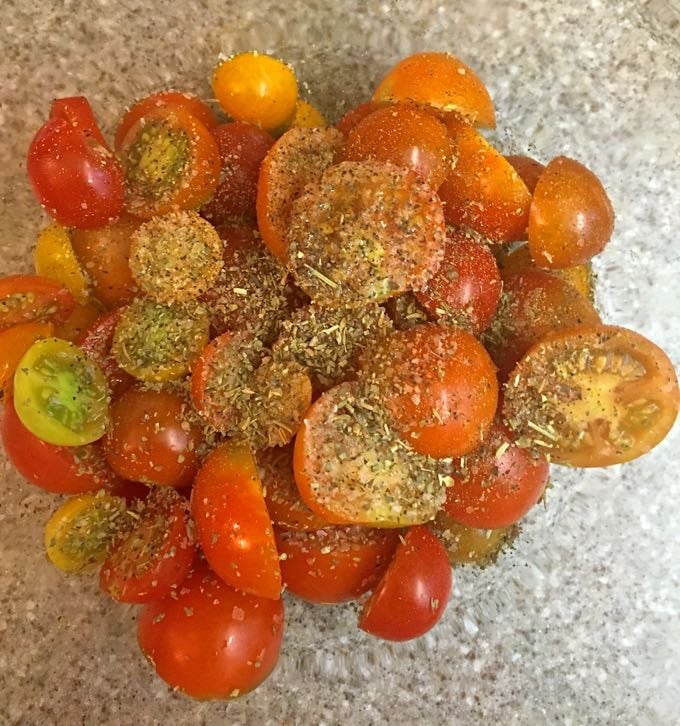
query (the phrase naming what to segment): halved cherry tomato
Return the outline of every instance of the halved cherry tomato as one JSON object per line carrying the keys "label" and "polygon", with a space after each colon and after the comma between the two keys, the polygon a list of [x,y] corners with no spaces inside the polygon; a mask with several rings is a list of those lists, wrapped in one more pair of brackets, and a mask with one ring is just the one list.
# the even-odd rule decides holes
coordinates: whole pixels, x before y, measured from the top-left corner
{"label": "halved cherry tomato", "polygon": [[223,581],[245,592],[265,598],[279,599],[281,591],[281,574],[271,519],[267,511],[255,461],[249,448],[246,444],[228,443],[219,446],[209,454],[196,478],[192,493],[192,512],[199,542],[209,564]]}
{"label": "halved cherry tomato", "polygon": [[209,131],[213,131],[218,125],[217,118],[208,105],[195,95],[178,91],[170,90],[155,93],[143,98],[132,105],[124,114],[117,128],[115,136],[115,146],[116,150],[120,149],[129,130],[139,119],[144,117],[150,111],[163,106],[181,107],[203,124]]}
{"label": "halved cherry tomato", "polygon": [[51,323],[30,322],[16,325],[0,332],[0,400],[10,395],[12,388],[14,373],[19,362],[24,354],[36,340],[50,337],[54,331]]}
{"label": "halved cherry tomato", "polygon": [[436,537],[425,526],[410,528],[398,546],[393,559],[374,591],[364,605],[359,621],[359,627],[366,632],[386,640],[403,641],[419,637],[434,627],[443,614],[450,596],[452,584],[452,572],[445,549]]}
{"label": "halved cherry tomato", "polygon": [[71,293],[59,284],[42,277],[31,275],[12,275],[0,278],[0,331],[21,323],[32,322],[51,322],[58,325],[64,322],[70,315],[75,305],[75,301]]}
{"label": "halved cherry tomato", "polygon": [[329,604],[356,599],[373,587],[388,566],[398,542],[398,531],[360,527],[326,526],[316,531],[292,531],[279,528],[276,533],[277,546],[281,555],[281,569],[283,581],[287,591],[310,602]]}
{"label": "halved cherry tomato", "polygon": [[195,549],[192,532],[189,526],[189,508],[187,500],[173,490],[155,489],[147,498],[141,512],[131,512],[135,515],[133,525],[113,540],[99,574],[100,588],[115,600],[122,602],[144,603],[159,600],[178,588],[189,573],[194,559]]}
{"label": "halved cherry tomato", "polygon": [[294,477],[293,464],[293,444],[280,448],[270,448],[257,452],[256,458],[259,475],[263,488],[267,510],[274,525],[289,529],[310,531],[321,529],[329,523],[307,507],[300,497]]}
{"label": "halved cherry tomato", "polygon": [[461,229],[456,230],[448,228],[443,260],[438,270],[421,291],[416,292],[417,299],[435,319],[442,323],[454,324],[478,334],[488,327],[494,316],[500,298],[502,286],[497,264],[490,249]]}
{"label": "halved cherry tomato", "polygon": [[610,240],[614,227],[614,212],[610,201],[598,177],[583,165],[574,160],[561,156],[550,161],[537,183],[532,200],[529,218],[528,242],[532,257],[539,266],[550,268],[564,268],[584,263],[600,252]]}
{"label": "halved cherry tomato", "polygon": [[329,522],[392,528],[429,521],[445,501],[445,484],[439,477],[431,461],[413,452],[390,429],[379,405],[363,396],[357,382],[340,384],[318,398],[307,413],[295,440],[294,461],[295,480],[301,497],[310,508]]}
{"label": "halved cherry tomato", "polygon": [[546,166],[528,156],[518,155],[507,155],[505,158],[513,167],[527,187],[530,193],[533,194],[538,180]]}
{"label": "halved cherry tomato", "polygon": [[132,275],[129,264],[129,253],[132,236],[142,221],[129,215],[123,214],[115,221],[103,227],[89,230],[71,230],[71,243],[76,256],[91,284],[93,296],[110,309],[129,303],[137,292],[137,287]]}
{"label": "halved cherry tomato", "polygon": [[371,396],[376,404],[385,406],[396,429],[404,440],[419,453],[439,458],[464,455],[479,446],[491,424],[497,408],[498,390],[495,367],[481,343],[464,330],[428,323],[406,331],[398,331],[380,341],[364,358],[362,382],[371,388]]}
{"label": "halved cherry tomato", "polygon": [[405,58],[392,68],[381,82],[374,93],[373,100],[379,102],[399,102],[408,101],[423,105],[428,105],[445,112],[454,111],[467,118],[472,123],[478,126],[495,128],[496,123],[494,106],[485,86],[473,70],[453,55],[440,52],[423,52]]}
{"label": "halved cherry tomato", "polygon": [[44,535],[44,542],[47,555],[51,562],[60,569],[66,572],[78,572],[96,566],[102,562],[115,535],[127,526],[125,499],[102,493],[85,493],[69,499],[53,513],[46,525]]}
{"label": "halved cherry tomato", "polygon": [[290,130],[280,137],[268,153],[261,166],[259,175],[256,207],[258,227],[264,243],[274,255],[282,261],[286,261],[288,243],[286,239],[292,204],[308,184],[319,180],[325,170],[337,161],[345,144],[341,133],[334,129],[300,129]]}
{"label": "halved cherry tomato", "polygon": [[423,180],[429,182],[434,189],[438,188],[451,170],[452,154],[452,143],[443,123],[425,109],[410,104],[396,104],[379,109],[362,119],[348,134],[344,158],[355,161],[376,160],[410,168]]}
{"label": "halved cherry tomato", "polygon": [[319,110],[308,102],[298,99],[295,109],[295,113],[291,122],[291,127],[300,128],[323,128],[328,125],[326,120]]}
{"label": "halved cherry tomato", "polygon": [[373,101],[369,101],[360,104],[346,112],[336,125],[336,127],[342,134],[346,138],[354,127],[367,116],[382,107],[382,105]]}
{"label": "halved cherry tomato", "polygon": [[212,132],[219,148],[221,163],[221,171],[220,180],[213,197],[201,210],[204,217],[214,224],[254,222],[256,214],[256,203],[258,179],[261,165],[268,151],[274,143],[274,138],[266,131],[252,124],[240,122],[235,122],[220,125]]}
{"label": "halved cherry tomato", "polygon": [[503,417],[521,446],[535,445],[538,440],[554,462],[579,467],[597,467],[623,463],[643,455],[659,443],[670,430],[677,416],[680,399],[677,377],[668,356],[652,342],[636,332],[615,326],[592,325],[553,332],[530,349],[511,374],[505,390]]}
{"label": "halved cherry tomato", "polygon": [[55,328],[55,337],[63,339],[76,344],[83,332],[88,328],[101,316],[103,309],[101,305],[92,298],[84,303],[76,305],[71,314],[65,322]]}
{"label": "halved cherry tomato", "polygon": [[419,180],[413,172],[384,162],[354,162],[346,161],[326,169],[319,183],[309,185],[304,193],[293,203],[288,231],[288,264],[299,286],[318,304],[333,307],[343,304],[356,305],[382,301],[400,292],[421,288],[437,269],[443,256],[445,228],[442,204],[428,184]]}
{"label": "halved cherry tomato", "polygon": [[111,423],[104,442],[104,449],[107,461],[112,469],[127,479],[162,486],[182,487],[189,485],[198,469],[198,447],[202,440],[201,430],[190,418],[190,406],[180,396],[168,391],[133,388],[128,390],[115,400],[111,407]]}
{"label": "halved cherry tomato", "polygon": [[576,291],[570,284],[546,271],[535,269],[528,269],[523,272],[504,275],[503,290],[496,318],[485,334],[484,339],[486,347],[499,370],[499,380],[505,381],[516,363],[530,347],[552,331],[581,324],[592,325],[599,323],[600,318],[592,303]]}
{"label": "halved cherry tomato", "polygon": [[235,698],[255,688],[267,678],[274,668],[278,659],[283,635],[284,614],[282,601],[255,597],[236,590],[223,582],[203,564],[198,564],[185,580],[178,592],[144,606],[139,616],[137,630],[140,647],[157,672],[170,686],[196,699],[220,699]]}
{"label": "halved cherry tomato", "polygon": [[199,209],[215,192],[219,177],[220,162],[217,144],[206,127],[183,107],[173,105],[155,107],[138,119],[126,133],[119,150],[125,174],[126,196],[126,209],[133,215],[146,219],[174,211]]}
{"label": "halved cherry tomato", "polygon": [[238,54],[224,61],[215,69],[212,80],[212,88],[221,107],[228,115],[237,120],[252,123],[265,129],[271,130],[283,125],[294,115],[298,92],[297,80],[292,69],[279,59],[253,51]]}
{"label": "halved cherry tomato", "polygon": [[[541,499],[548,480],[549,466],[538,444],[534,443],[531,449],[517,446],[514,439],[502,425],[495,423],[488,432],[480,447],[458,462],[454,460],[452,467],[452,482],[448,489],[444,508],[454,521],[473,527],[485,529],[503,528],[516,523]],[[536,441],[541,442],[541,437],[536,435]]]}
{"label": "halved cherry tomato", "polygon": [[108,386],[105,377],[95,362],[88,358],[83,351],[67,341],[56,338],[46,338],[35,342],[21,358],[14,375],[14,402],[17,414],[22,423],[38,438],[55,445],[78,446],[96,441],[103,436],[108,422],[109,398]]}
{"label": "halved cherry tomato", "polygon": [[531,196],[525,184],[511,165],[484,137],[468,124],[453,114],[444,119],[453,143],[453,153],[457,162],[439,189],[439,194],[443,202],[447,223],[457,226],[463,225],[471,228],[496,243],[526,239]]}
{"label": "halved cherry tomato", "polygon": [[38,236],[33,254],[34,263],[36,274],[56,282],[70,291],[79,302],[84,302],[88,294],[88,281],[75,255],[68,230],[60,225],[53,223],[43,229]]}
{"label": "halved cherry tomato", "polygon": [[123,172],[119,161],[105,143],[88,102],[82,97],[56,100],[53,104],[49,120],[38,130],[29,147],[27,161],[27,171],[35,196],[48,213],[64,226],[89,228],[103,225],[120,215],[123,209]]}
{"label": "halved cherry tomato", "polygon": [[4,410],[0,423],[0,433],[6,456],[18,472],[28,481],[46,491],[62,494],[74,494],[98,490],[103,488],[114,491],[121,483],[118,477],[107,465],[100,446],[95,444],[73,447],[56,446],[43,441],[31,433],[21,422],[17,415],[12,398],[8,397],[5,402]]}

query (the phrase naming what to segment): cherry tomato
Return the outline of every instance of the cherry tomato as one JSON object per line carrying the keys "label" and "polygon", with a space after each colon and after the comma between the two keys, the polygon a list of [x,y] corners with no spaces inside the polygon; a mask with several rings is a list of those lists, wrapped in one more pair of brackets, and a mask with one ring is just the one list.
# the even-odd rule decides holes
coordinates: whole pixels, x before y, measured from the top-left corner
{"label": "cherry tomato", "polygon": [[444,119],[453,143],[453,154],[457,162],[438,190],[443,203],[447,223],[457,226],[467,226],[486,237],[492,242],[508,242],[526,239],[531,196],[525,184],[511,165],[482,135],[454,114]]}
{"label": "cherry tomato", "polygon": [[63,323],[70,315],[75,305],[73,297],[69,291],[53,281],[42,277],[31,275],[13,275],[0,278],[0,331],[21,323],[32,322],[51,322],[57,325]]}
{"label": "cherry tomato", "polygon": [[528,156],[518,155],[510,155],[505,157],[513,167],[527,187],[530,193],[533,194],[538,180],[545,168],[544,165]]}
{"label": "cherry tomato", "polygon": [[425,526],[410,528],[398,546],[393,559],[374,591],[364,605],[359,621],[359,627],[366,632],[386,640],[403,641],[419,637],[434,627],[443,614],[450,596],[452,584],[452,572],[445,549],[439,541]]}
{"label": "cherry tomato", "polygon": [[501,279],[495,259],[488,247],[473,238],[462,229],[456,230],[448,228],[443,261],[438,270],[421,291],[415,293],[418,300],[438,322],[456,324],[477,335],[488,327],[494,317],[501,293]]}
{"label": "cherry tomato", "polygon": [[206,459],[195,481],[191,499],[198,540],[209,564],[219,577],[227,583],[243,591],[260,597],[278,599],[281,592],[281,574],[272,523],[265,504],[262,487],[253,455],[246,444],[228,443],[215,448]]}
{"label": "cherry tomato", "polygon": [[299,531],[277,530],[276,543],[282,556],[281,569],[283,581],[288,591],[310,602],[330,604],[356,599],[369,590],[378,580],[387,567],[398,542],[398,531],[362,527],[346,527],[326,526],[316,531]]}
{"label": "cherry tomato", "polygon": [[295,439],[294,460],[294,474],[300,496],[309,508],[329,522],[393,528],[425,522],[433,518],[445,499],[445,483],[437,475],[436,468],[430,460],[415,453],[392,432],[379,405],[363,396],[357,382],[341,384],[323,394],[308,411]]}
{"label": "cherry tomato", "polygon": [[135,103],[126,111],[121,120],[115,134],[115,147],[118,151],[123,144],[124,139],[131,127],[135,125],[139,119],[145,117],[148,112],[160,107],[170,106],[175,107],[180,107],[197,119],[208,131],[213,131],[218,125],[217,118],[209,106],[198,97],[188,93],[170,90],[155,93],[143,98]]}
{"label": "cherry tomato", "polygon": [[75,255],[67,229],[53,222],[42,230],[38,236],[33,254],[35,270],[37,275],[54,281],[70,291],[75,299],[83,303],[88,296],[88,281]]}
{"label": "cherry tomato", "polygon": [[132,236],[142,221],[123,213],[118,220],[100,228],[89,230],[71,230],[71,243],[76,256],[91,284],[93,296],[109,309],[124,305],[131,301],[137,292],[137,287],[132,275],[129,264],[129,253]]}
{"label": "cherry tomato", "polygon": [[14,375],[14,401],[17,414],[23,425],[37,437],[48,443],[63,446],[76,446],[93,442],[102,437],[108,422],[109,394],[106,378],[95,362],[89,359],[84,352],[69,342],[56,338],[46,338],[35,342],[21,358]]}
{"label": "cherry tomato", "polygon": [[295,113],[291,123],[291,127],[300,128],[323,128],[328,125],[325,118],[317,108],[305,101],[298,99],[295,109]]}
{"label": "cherry tomato", "polygon": [[445,226],[441,202],[435,193],[411,171],[383,162],[357,162],[345,161],[326,170],[318,184],[313,184],[293,203],[288,231],[288,264],[298,285],[318,304],[333,307],[344,304],[356,305],[382,301],[402,291],[421,288],[438,268],[444,252]]}
{"label": "cherry tomato", "polygon": [[19,362],[24,354],[34,342],[40,339],[51,337],[54,328],[51,323],[30,322],[16,325],[0,332],[0,400],[11,394],[14,373]]}
{"label": "cherry tomato", "polygon": [[581,324],[594,325],[601,321],[592,303],[577,292],[572,286],[548,272],[535,269],[528,269],[523,272],[504,275],[503,290],[496,318],[485,334],[485,346],[499,369],[499,380],[505,381],[516,363],[530,347],[552,331]]}
{"label": "cherry tomato", "polygon": [[380,341],[364,358],[365,383],[373,388],[372,397],[386,407],[397,430],[404,440],[419,453],[439,458],[463,455],[477,448],[488,430],[496,411],[498,396],[498,387],[495,368],[483,346],[470,334],[460,329],[428,324],[405,331],[396,332]]}
{"label": "cherry tomato", "polygon": [[104,448],[107,461],[113,470],[127,479],[163,486],[183,487],[189,485],[198,469],[198,447],[202,439],[201,429],[189,419],[189,406],[181,397],[169,391],[159,391],[131,388],[114,401],[111,407],[111,423],[104,442]]}
{"label": "cherry tomato", "polygon": [[382,107],[382,105],[373,101],[369,101],[360,104],[346,112],[336,125],[336,127],[342,134],[346,138],[352,130],[361,121],[367,116]]}
{"label": "cherry tomato", "polygon": [[279,59],[253,51],[239,54],[224,61],[215,69],[212,81],[212,88],[221,107],[228,115],[237,120],[254,124],[268,130],[272,130],[286,123],[295,113],[298,91],[297,81],[293,70]]}
{"label": "cherry tomato", "polygon": [[[504,528],[519,521],[541,499],[548,480],[549,466],[537,443],[531,449],[518,447],[513,438],[503,426],[495,423],[488,432],[480,447],[458,462],[454,460],[452,474],[453,483],[447,490],[447,497],[444,508],[454,521],[473,527],[485,529]],[[542,437],[536,436],[536,441],[540,442]]]}
{"label": "cherry tomato", "polygon": [[422,324],[433,321],[430,314],[421,304],[413,292],[407,292],[391,298],[384,303],[383,306],[390,318],[396,330],[407,330]]}
{"label": "cherry tomato", "polygon": [[269,151],[260,168],[257,192],[256,208],[258,227],[264,243],[280,261],[286,261],[288,244],[286,239],[292,204],[308,184],[319,181],[324,171],[340,158],[344,142],[342,135],[336,129],[290,129],[281,136]]}
{"label": "cherry tomato", "polygon": [[119,151],[125,173],[126,197],[126,210],[132,214],[145,219],[175,211],[199,209],[212,195],[218,183],[220,166],[219,149],[209,130],[184,108],[176,105],[157,106],[139,118],[128,130],[121,144]]}
{"label": "cherry tomato", "polygon": [[54,446],[43,441],[31,433],[21,422],[17,415],[12,398],[8,397],[5,402],[4,410],[0,423],[0,432],[5,454],[16,470],[28,481],[46,491],[62,494],[76,494],[105,488],[112,491],[120,485],[120,480],[107,465],[100,446],[96,444],[73,447]]}
{"label": "cherry tomato", "polygon": [[387,102],[391,103],[408,101],[423,105],[428,105],[444,112],[456,111],[477,126],[494,128],[496,124],[494,107],[486,87],[472,69],[453,55],[439,52],[423,52],[405,58],[392,68],[381,82],[374,93],[373,100],[380,103]]}
{"label": "cherry tomato", "polygon": [[178,592],[143,607],[138,618],[138,640],[142,650],[160,676],[171,686],[196,699],[219,699],[234,698],[255,688],[267,678],[274,668],[278,659],[283,635],[284,614],[282,601],[260,598],[240,592],[227,585],[203,565],[198,565],[186,579]]}
{"label": "cherry tomato", "polygon": [[102,562],[113,539],[127,524],[125,513],[126,509],[124,499],[101,493],[85,493],[69,499],[57,509],[46,524],[44,535],[44,542],[47,556],[54,565],[65,572],[77,572],[96,566]]}
{"label": "cherry tomato", "polygon": [[68,319],[62,324],[55,328],[55,336],[76,344],[83,332],[93,324],[101,315],[103,311],[102,306],[92,299],[84,303],[76,305]]}
{"label": "cherry tomato", "polygon": [[259,476],[264,490],[266,507],[273,524],[288,529],[309,531],[321,529],[326,526],[328,522],[308,508],[299,495],[294,477],[293,466],[293,444],[280,448],[268,448],[257,453],[256,458]]}
{"label": "cherry tomato", "polygon": [[173,490],[155,489],[147,498],[143,509],[138,513],[131,528],[127,529],[112,542],[99,574],[100,588],[115,600],[122,602],[144,603],[161,599],[180,586],[189,573],[194,559],[195,547],[189,523],[189,509],[187,500]]}
{"label": "cherry tomato", "polygon": [[561,156],[552,160],[541,175],[535,189],[530,209],[528,241],[532,257],[539,266],[550,268],[570,267],[586,262],[601,251],[610,239],[614,228],[614,212],[610,201],[600,181],[596,175],[577,161]]}
{"label": "cherry tomato", "polygon": [[579,467],[609,466],[629,461],[645,454],[660,442],[670,430],[676,418],[680,401],[677,378],[671,362],[663,351],[640,334],[617,326],[593,325],[556,331],[530,349],[511,374],[505,390],[503,417],[521,446],[535,445],[539,440],[554,462]]}
{"label": "cherry tomato", "polygon": [[251,222],[255,220],[256,208],[257,187],[260,168],[267,153],[274,143],[274,138],[266,131],[252,124],[240,122],[221,124],[212,132],[219,148],[221,163],[221,174],[219,183],[213,197],[202,209],[203,216],[214,224]]}
{"label": "cherry tomato", "polygon": [[434,189],[438,188],[451,170],[452,154],[452,144],[445,126],[434,115],[419,107],[406,104],[397,104],[379,109],[362,119],[348,134],[344,159],[357,161],[372,160],[383,161],[410,168],[423,180],[429,182]]}
{"label": "cherry tomato", "polygon": [[174,212],[163,216],[155,217],[141,225],[133,234],[130,249],[130,268],[141,291],[158,302],[168,304],[189,302],[198,298],[213,286],[222,268],[223,245],[220,237],[212,225],[193,212]]}
{"label": "cherry tomato", "polygon": [[64,226],[89,228],[104,225],[121,214],[123,207],[123,172],[119,162],[106,144],[98,128],[91,108],[85,98],[58,99],[53,104],[49,120],[38,130],[28,149],[27,172],[36,198],[51,216]]}

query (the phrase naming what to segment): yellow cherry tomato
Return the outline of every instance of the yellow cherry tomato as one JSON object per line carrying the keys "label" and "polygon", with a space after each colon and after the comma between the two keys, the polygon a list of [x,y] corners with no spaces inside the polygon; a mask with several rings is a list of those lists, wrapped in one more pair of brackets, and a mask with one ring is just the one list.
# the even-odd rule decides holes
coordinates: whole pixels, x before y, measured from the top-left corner
{"label": "yellow cherry tomato", "polygon": [[63,572],[80,572],[103,562],[112,539],[127,526],[126,507],[124,498],[98,493],[87,493],[70,498],[55,511],[46,524],[44,534],[44,543],[48,559]]}
{"label": "yellow cherry tomato", "polygon": [[212,81],[213,90],[220,105],[225,112],[236,120],[252,123],[268,130],[275,129],[290,120],[294,113],[298,94],[297,80],[292,69],[280,60],[254,51],[236,55],[222,62],[215,70]]}
{"label": "yellow cherry tomato", "polygon": [[76,305],[73,311],[67,320],[56,328],[56,337],[67,340],[71,342],[77,342],[83,332],[93,324],[98,318],[102,316],[104,309],[99,303],[92,299],[82,304]]}
{"label": "yellow cherry tomato", "polygon": [[56,223],[52,223],[42,230],[38,236],[34,252],[34,265],[37,274],[57,282],[70,291],[77,300],[84,301],[88,295],[88,281],[75,255],[67,229]]}
{"label": "yellow cherry tomato", "polygon": [[52,323],[31,322],[15,325],[0,332],[0,400],[11,392],[13,376],[19,362],[26,351],[39,339],[50,337],[54,331]]}
{"label": "yellow cherry tomato", "polygon": [[298,100],[296,105],[294,117],[291,123],[291,127],[304,128],[323,128],[327,126],[327,121],[317,108],[302,100]]}

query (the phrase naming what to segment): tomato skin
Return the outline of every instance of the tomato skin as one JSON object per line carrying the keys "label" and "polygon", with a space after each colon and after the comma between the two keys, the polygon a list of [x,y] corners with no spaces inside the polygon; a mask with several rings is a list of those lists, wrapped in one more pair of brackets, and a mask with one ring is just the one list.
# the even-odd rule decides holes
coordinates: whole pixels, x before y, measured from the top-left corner
{"label": "tomato skin", "polygon": [[533,194],[537,183],[541,175],[545,169],[545,165],[527,156],[521,155],[509,155],[505,157],[513,167],[527,187],[530,193]]}
{"label": "tomato skin", "polygon": [[18,472],[30,483],[46,491],[61,494],[78,494],[103,488],[112,489],[120,484],[120,479],[106,464],[100,447],[97,443],[78,447],[66,447],[53,445],[43,441],[31,433],[21,422],[16,413],[11,395],[5,401],[4,411],[0,423],[0,433],[6,456]]}
{"label": "tomato skin", "polygon": [[51,323],[30,322],[16,325],[0,332],[0,400],[11,394],[14,373],[18,364],[26,350],[38,339],[50,337],[53,333],[53,327]]}
{"label": "tomato skin", "polygon": [[310,602],[328,604],[343,602],[356,599],[369,590],[378,580],[387,567],[398,542],[398,531],[390,530],[327,525],[323,528],[315,531],[292,531],[277,527],[276,534],[277,547],[282,555],[281,566],[282,577],[288,591]]}
{"label": "tomato skin", "polygon": [[53,223],[42,230],[38,235],[33,253],[34,266],[37,275],[53,280],[70,291],[76,300],[81,304],[87,301],[88,293],[88,282],[75,255],[68,230],[60,225]]}
{"label": "tomato skin", "polygon": [[189,406],[181,397],[169,391],[145,390],[135,387],[128,390],[112,403],[110,415],[111,422],[103,443],[106,458],[111,468],[124,478],[145,483],[180,488],[190,484],[198,468],[198,455],[196,450],[202,439],[200,428],[186,420],[185,413]]}
{"label": "tomato skin", "polygon": [[447,497],[444,509],[455,522],[481,529],[494,529],[507,527],[520,521],[541,498],[548,481],[549,465],[543,456],[528,449],[519,447],[505,427],[495,422],[480,447],[465,458],[465,471],[452,474],[454,482],[447,490]]}
{"label": "tomato skin", "polygon": [[246,444],[228,443],[215,448],[206,459],[194,483],[191,502],[198,540],[209,564],[219,577],[227,583],[245,592],[265,598],[278,599],[281,593],[281,574],[272,523],[266,508],[261,484],[253,455]]}
{"label": "tomato skin", "polygon": [[161,600],[145,605],[140,612],[137,629],[139,645],[162,679],[191,697],[199,699],[219,699],[234,698],[255,688],[270,675],[278,660],[283,634],[284,613],[282,601],[260,598],[237,591],[222,581],[203,564],[198,564],[184,581],[176,597],[168,596]]}
{"label": "tomato skin", "polygon": [[336,125],[337,130],[341,132],[346,138],[352,130],[367,116],[383,106],[373,101],[369,101],[360,104],[346,112]]}
{"label": "tomato skin", "polygon": [[363,608],[359,621],[359,628],[382,639],[394,641],[405,641],[419,637],[434,627],[443,614],[450,596],[452,585],[452,572],[446,551],[437,538],[425,526],[417,526],[409,529],[397,547],[393,560]]}
{"label": "tomato skin", "polygon": [[[64,226],[90,228],[103,225],[120,215],[123,208],[123,172],[120,163],[104,143],[90,109],[90,119],[84,123],[82,118],[74,123],[68,112],[69,99],[59,99],[53,107],[50,119],[38,130],[29,147],[27,161],[27,172],[36,198],[52,217]],[[87,102],[83,99],[73,99],[80,106]],[[82,117],[81,109],[76,113]]]}
{"label": "tomato skin", "polygon": [[319,110],[308,102],[298,99],[295,110],[295,114],[291,122],[291,127],[304,128],[322,128],[328,125],[326,120]]}
{"label": "tomato skin", "polygon": [[51,322],[58,325],[66,321],[75,307],[75,301],[71,293],[59,284],[46,278],[34,275],[11,275],[0,278],[0,331],[21,323],[32,322]]}

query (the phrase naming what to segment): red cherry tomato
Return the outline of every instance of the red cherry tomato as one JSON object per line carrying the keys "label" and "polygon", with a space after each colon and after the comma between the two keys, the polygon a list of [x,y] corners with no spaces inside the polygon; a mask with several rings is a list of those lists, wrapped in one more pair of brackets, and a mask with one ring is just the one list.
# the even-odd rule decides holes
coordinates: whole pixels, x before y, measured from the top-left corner
{"label": "red cherry tomato", "polygon": [[261,484],[253,455],[246,444],[228,443],[215,448],[205,461],[195,481],[192,496],[192,511],[200,544],[209,564],[226,583],[259,597],[278,599],[281,592],[281,574],[272,523],[266,508]]}
{"label": "red cherry tomato", "polygon": [[276,535],[277,546],[282,556],[281,567],[283,581],[288,591],[308,601],[329,604],[355,599],[371,589],[388,566],[398,541],[398,531],[359,527],[327,526],[317,531],[295,531],[279,529]]}
{"label": "red cherry tomato", "polygon": [[260,598],[237,591],[222,581],[202,563],[184,581],[178,592],[143,607],[138,619],[138,640],[141,648],[160,676],[171,686],[196,699],[219,699],[234,698],[255,688],[267,678],[274,668],[278,659],[283,635],[284,614],[282,601]]}
{"label": "red cherry tomato", "polygon": [[373,101],[369,101],[360,104],[346,112],[336,125],[337,130],[341,132],[346,138],[351,130],[367,116],[382,107],[382,105]]}
{"label": "red cherry tomato", "polygon": [[431,629],[440,619],[449,600],[452,584],[452,572],[446,550],[436,536],[423,526],[410,528],[398,546],[392,562],[363,608],[359,621],[359,627],[368,633],[387,640],[403,641],[419,637]]}
{"label": "red cherry tomato", "polygon": [[119,216],[123,209],[124,190],[122,166],[105,143],[88,102],[84,98],[58,99],[54,102],[49,120],[38,130],[29,147],[27,162],[28,176],[37,199],[50,215],[64,226],[92,228],[104,225]]}
{"label": "red cherry tomato", "polygon": [[55,325],[63,324],[70,316],[75,306],[75,301],[71,293],[59,284],[46,278],[33,275],[12,275],[0,278],[0,330],[4,330],[18,324],[30,322],[51,322]]}

